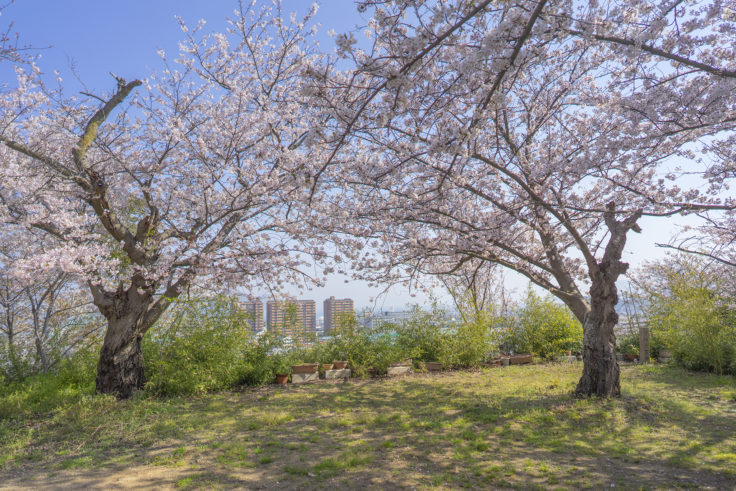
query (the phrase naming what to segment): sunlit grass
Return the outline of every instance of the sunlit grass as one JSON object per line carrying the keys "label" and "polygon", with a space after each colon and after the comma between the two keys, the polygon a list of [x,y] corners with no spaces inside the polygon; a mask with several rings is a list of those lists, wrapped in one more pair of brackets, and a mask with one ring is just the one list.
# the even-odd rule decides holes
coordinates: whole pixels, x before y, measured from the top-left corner
{"label": "sunlit grass", "polygon": [[89,396],[54,413],[39,418],[25,417],[0,421],[0,470],[10,476],[35,476],[40,480],[50,472],[92,472],[104,468],[114,472],[141,465],[180,472],[168,483],[181,487],[304,487],[362,486],[380,488],[392,483],[409,487],[557,487],[570,488],[611,486],[664,488],[696,486],[731,487],[736,480],[736,378],[690,373],[666,365],[624,368],[621,400],[580,400],[571,396],[582,367],[578,364],[527,366],[412,376],[404,378],[279,388],[171,399],[142,398],[119,402],[110,398]]}

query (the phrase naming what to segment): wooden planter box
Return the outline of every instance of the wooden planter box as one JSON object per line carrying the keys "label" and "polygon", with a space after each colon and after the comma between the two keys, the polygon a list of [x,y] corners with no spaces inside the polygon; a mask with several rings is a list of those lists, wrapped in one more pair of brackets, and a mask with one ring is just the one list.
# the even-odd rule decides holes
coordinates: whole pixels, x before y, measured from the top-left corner
{"label": "wooden planter box", "polygon": [[304,364],[296,365],[292,366],[292,374],[310,374],[318,372],[319,364],[316,363],[312,364]]}
{"label": "wooden planter box", "polygon": [[521,354],[515,355],[510,357],[510,364],[515,365],[528,364],[532,363],[533,359],[533,354]]}
{"label": "wooden planter box", "polygon": [[443,369],[442,363],[436,362],[425,362],[425,366],[427,370],[431,372],[440,371]]}
{"label": "wooden planter box", "polygon": [[339,370],[347,368],[348,362],[346,361],[333,361],[334,369],[338,369]]}

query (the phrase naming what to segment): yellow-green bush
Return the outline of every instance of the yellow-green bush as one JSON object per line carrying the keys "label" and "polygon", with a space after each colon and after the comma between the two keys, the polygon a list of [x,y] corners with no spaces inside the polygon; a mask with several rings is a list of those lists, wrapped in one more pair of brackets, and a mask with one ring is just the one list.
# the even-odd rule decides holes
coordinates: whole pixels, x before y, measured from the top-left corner
{"label": "yellow-green bush", "polygon": [[532,353],[536,356],[547,359],[563,354],[568,350],[577,351],[582,350],[583,332],[582,325],[575,317],[567,307],[550,297],[542,297],[536,294],[533,290],[529,289],[522,305],[516,310],[515,315],[509,316],[507,320],[508,326],[504,340],[504,345],[509,349],[517,353]]}
{"label": "yellow-green bush", "polygon": [[677,263],[659,270],[662,282],[657,290],[651,290],[648,306],[649,325],[653,334],[661,338],[677,362],[687,368],[695,370],[712,371],[716,373],[736,373],[736,312],[729,306],[733,303],[718,285],[718,278],[699,261],[681,258]]}
{"label": "yellow-green bush", "polygon": [[200,300],[176,306],[171,321],[158,327],[144,339],[144,353],[147,382],[146,390],[158,394],[168,395],[198,393],[223,389],[242,384],[255,385],[270,382],[273,377],[273,368],[269,356],[277,341],[272,337],[254,338],[247,323],[247,316],[239,307],[233,298],[218,298],[210,300]]}
{"label": "yellow-green bush", "polygon": [[71,356],[59,362],[53,371],[45,374],[34,374],[22,379],[10,380],[0,386],[0,419],[9,418],[29,417],[36,414],[45,414],[66,406],[94,393],[95,387],[96,365],[99,352],[97,345],[77,351]]}

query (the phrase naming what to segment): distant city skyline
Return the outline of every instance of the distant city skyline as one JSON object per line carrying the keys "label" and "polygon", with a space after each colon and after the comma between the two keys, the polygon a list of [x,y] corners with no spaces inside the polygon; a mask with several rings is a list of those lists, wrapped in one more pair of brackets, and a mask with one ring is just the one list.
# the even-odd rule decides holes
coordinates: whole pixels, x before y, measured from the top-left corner
{"label": "distant city skyline", "polygon": [[[239,304],[248,317],[248,323],[254,332],[269,331],[276,331],[288,336],[297,336],[301,334],[311,334],[320,333],[328,336],[337,327],[340,314],[349,312],[355,314],[360,326],[367,328],[374,328],[386,323],[398,324],[410,318],[413,310],[407,306],[396,308],[372,310],[364,308],[356,309],[353,300],[349,298],[338,299],[332,296],[323,300],[323,310],[322,315],[318,315],[316,307],[319,303],[312,299],[288,298],[278,300],[270,299],[257,299],[241,300]],[[450,307],[447,312],[452,318],[456,315],[454,308]],[[293,312],[288,311],[293,307]]]}
{"label": "distant city skyline", "polygon": [[248,316],[247,322],[248,322],[253,332],[260,332],[265,328],[264,315],[264,305],[262,301],[257,300],[241,301],[240,305]]}
{"label": "distant city skyline", "polygon": [[[352,298],[346,298],[353,302],[353,312],[361,312],[367,309],[377,315],[384,313],[403,312],[407,312],[415,305],[425,306],[431,301],[430,297],[417,295],[405,303],[400,303],[388,305],[381,299],[370,301],[370,299],[363,304],[359,304]],[[265,294],[256,296],[250,295],[238,295],[241,306],[255,302],[260,303],[265,306],[269,302],[315,301],[315,312],[317,320],[325,317],[324,302],[335,295],[328,297],[319,297],[315,295],[279,297],[273,297]],[[440,304],[444,307],[453,309],[454,305],[448,295],[447,301]],[[390,297],[395,299],[400,297],[394,296]],[[264,325],[268,323],[264,319]]]}

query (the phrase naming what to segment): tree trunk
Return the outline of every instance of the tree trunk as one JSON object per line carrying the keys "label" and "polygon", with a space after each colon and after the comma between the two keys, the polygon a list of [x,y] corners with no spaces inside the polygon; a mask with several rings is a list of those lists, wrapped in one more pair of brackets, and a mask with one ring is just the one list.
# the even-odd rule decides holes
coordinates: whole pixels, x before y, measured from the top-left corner
{"label": "tree trunk", "polygon": [[35,345],[38,359],[41,365],[41,370],[43,374],[48,373],[50,366],[48,355],[42,341],[39,337],[35,337]]}
{"label": "tree trunk", "polygon": [[121,398],[128,398],[137,390],[143,389],[145,385],[144,360],[142,349],[142,341],[146,332],[169,306],[171,300],[179,295],[178,287],[190,278],[181,279],[166,290],[165,294],[154,302],[153,295],[156,284],[146,284],[142,277],[134,276],[130,287],[125,291],[121,285],[116,292],[106,291],[90,282],[90,286],[95,304],[107,320],[108,324],[100,354],[97,370],[96,392],[114,394]]}
{"label": "tree trunk", "polygon": [[594,281],[590,291],[591,297],[591,308],[584,321],[583,359],[584,363],[583,374],[576,389],[576,394],[584,396],[619,397],[620,393],[619,367],[615,354],[615,341],[614,328],[618,320],[618,315],[615,310],[618,299],[615,281],[608,278],[602,278],[598,281]]}
{"label": "tree trunk", "polygon": [[117,319],[108,319],[108,326],[101,350],[97,368],[96,389],[99,393],[115,394],[120,398],[129,398],[135,390],[142,390],[145,384],[144,367],[144,361],[142,349],[142,340],[143,334],[138,334],[136,327],[146,311],[139,314],[132,312]]}
{"label": "tree trunk", "polygon": [[142,348],[142,340],[146,331],[155,320],[151,315],[152,292],[139,287],[140,279],[135,277],[133,284],[126,290],[121,287],[115,292],[107,292],[94,288],[92,290],[95,303],[108,322],[97,368],[96,389],[99,393],[115,394],[120,398],[129,398],[135,390],[143,389],[145,384],[144,363]]}
{"label": "tree trunk", "polygon": [[583,396],[620,397],[620,371],[615,354],[615,336],[614,331],[618,318],[615,308],[618,301],[616,282],[619,276],[627,271],[629,265],[621,260],[626,241],[626,235],[630,229],[638,233],[640,229],[636,222],[642,215],[640,209],[623,220],[619,221],[615,219],[615,203],[608,203],[604,218],[610,234],[601,262],[590,266],[589,274],[591,279],[590,300],[590,310],[584,319],[583,362],[583,374],[576,389],[576,395]]}

